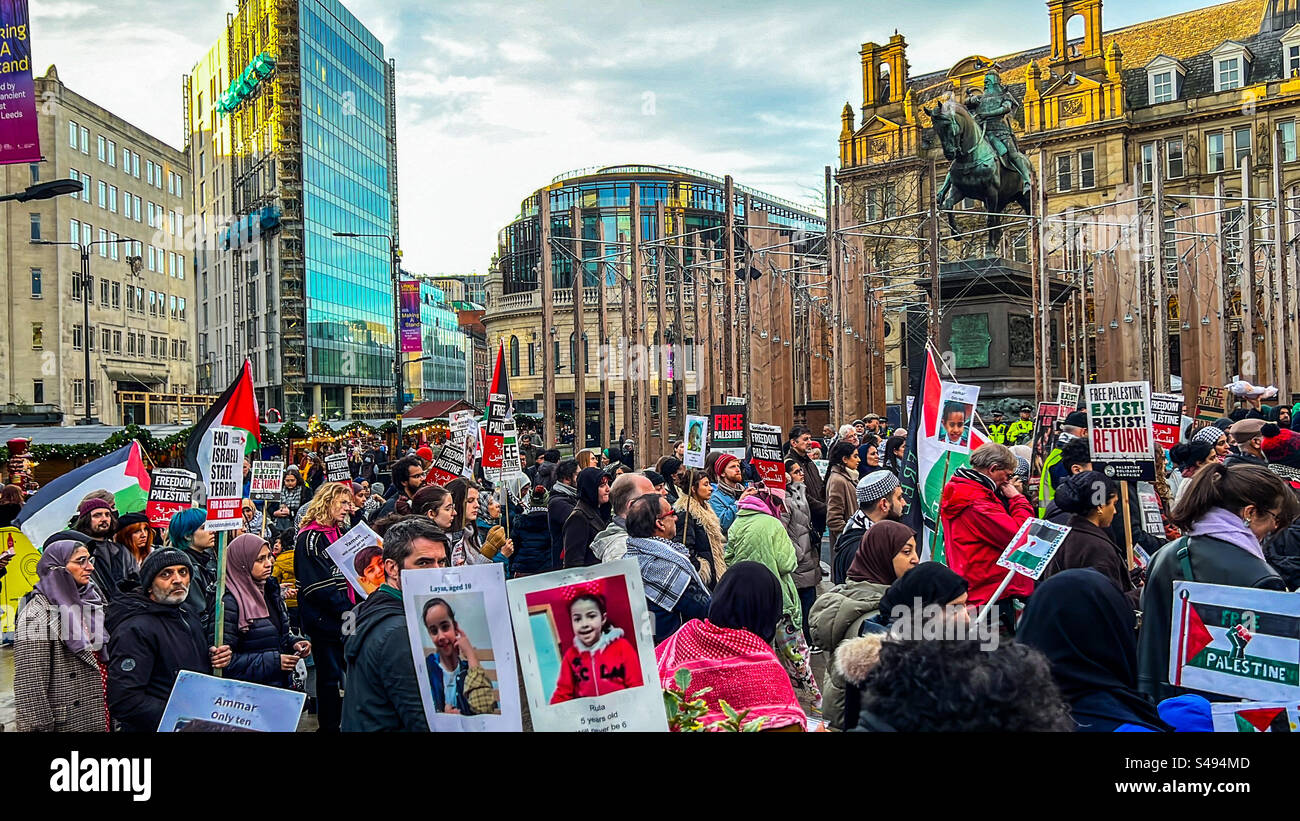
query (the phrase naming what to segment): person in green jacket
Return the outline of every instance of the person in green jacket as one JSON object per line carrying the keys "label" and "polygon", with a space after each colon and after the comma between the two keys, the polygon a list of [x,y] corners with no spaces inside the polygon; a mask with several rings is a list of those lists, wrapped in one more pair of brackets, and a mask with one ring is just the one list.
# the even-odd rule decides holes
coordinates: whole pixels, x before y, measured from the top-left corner
{"label": "person in green jacket", "polygon": [[743,561],[754,561],[767,567],[779,580],[782,593],[782,614],[774,644],[778,654],[791,677],[793,685],[809,693],[816,709],[820,711],[822,696],[809,664],[810,652],[802,631],[802,610],[793,574],[797,566],[797,555],[793,544],[779,517],[783,507],[783,490],[764,489],[740,500],[735,520],[729,530],[724,560],[728,567]]}
{"label": "person in green jacket", "polygon": [[1001,444],[1006,444],[1006,437],[1008,425],[1005,421],[1003,412],[999,410],[995,410],[992,414],[992,421],[988,427],[989,438],[994,442]]}
{"label": "person in green jacket", "polygon": [[1019,418],[1008,427],[1005,438],[1004,444],[1010,445],[1031,442],[1033,437],[1034,425],[1032,418],[1033,409],[1026,404],[1019,409]]}

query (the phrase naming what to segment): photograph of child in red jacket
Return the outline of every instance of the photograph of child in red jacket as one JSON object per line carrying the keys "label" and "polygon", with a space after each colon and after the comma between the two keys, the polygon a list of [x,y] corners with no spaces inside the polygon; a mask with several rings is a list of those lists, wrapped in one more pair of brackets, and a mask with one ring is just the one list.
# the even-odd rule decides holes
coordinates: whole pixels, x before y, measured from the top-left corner
{"label": "photograph of child in red jacket", "polygon": [[574,635],[572,645],[563,655],[557,685],[549,703],[556,704],[579,698],[595,697],[644,685],[639,656],[633,643],[626,638],[623,629],[613,625],[608,616],[605,595],[592,592],[579,592],[569,600],[568,611]]}

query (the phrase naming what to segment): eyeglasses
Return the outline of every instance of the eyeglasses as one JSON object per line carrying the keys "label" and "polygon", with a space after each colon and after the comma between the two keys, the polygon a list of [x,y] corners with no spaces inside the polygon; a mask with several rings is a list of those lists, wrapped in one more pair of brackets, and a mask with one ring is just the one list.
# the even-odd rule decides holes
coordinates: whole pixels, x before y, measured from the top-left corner
{"label": "eyeglasses", "polygon": [[90,556],[80,558],[71,560],[71,563],[83,567],[91,565],[94,563],[94,558]]}
{"label": "eyeglasses", "polygon": [[669,518],[675,518],[677,514],[677,511],[673,510],[668,511],[668,512],[657,517],[657,520],[663,520]]}

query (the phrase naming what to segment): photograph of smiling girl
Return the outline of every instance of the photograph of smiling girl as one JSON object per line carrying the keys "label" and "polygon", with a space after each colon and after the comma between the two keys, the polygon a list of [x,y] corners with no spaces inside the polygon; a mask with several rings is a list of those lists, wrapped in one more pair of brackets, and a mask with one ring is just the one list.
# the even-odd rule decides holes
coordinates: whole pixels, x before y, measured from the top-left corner
{"label": "photograph of smiling girl", "polygon": [[498,562],[485,565],[403,571],[401,580],[410,647],[429,729],[436,731],[521,731],[522,725],[521,702],[510,614],[506,598],[504,571]]}

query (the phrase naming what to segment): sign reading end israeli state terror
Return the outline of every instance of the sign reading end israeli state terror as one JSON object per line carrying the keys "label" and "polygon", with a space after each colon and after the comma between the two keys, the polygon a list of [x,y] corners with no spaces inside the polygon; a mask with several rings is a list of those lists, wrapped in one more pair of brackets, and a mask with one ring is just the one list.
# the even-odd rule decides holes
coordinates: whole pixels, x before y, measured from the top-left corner
{"label": "sign reading end israeli state terror", "polygon": [[1154,447],[1150,384],[1143,382],[1118,382],[1085,386],[1090,445],[1094,468],[1114,479],[1150,481],[1155,480]]}
{"label": "sign reading end israeli state terror", "polygon": [[204,477],[207,488],[207,521],[205,526],[208,531],[236,530],[242,525],[242,473],[241,469],[247,434],[243,429],[224,426],[215,426],[209,430],[212,438],[209,475]]}

